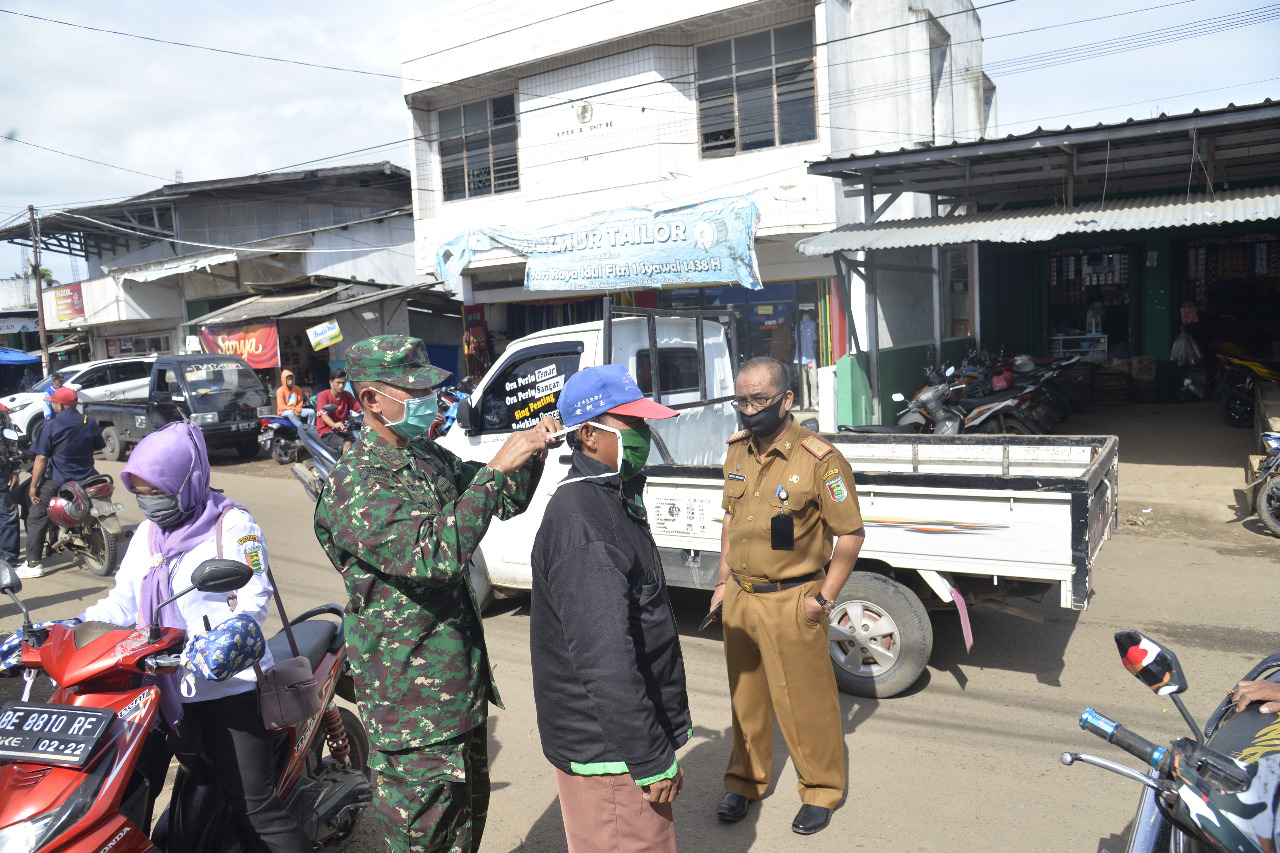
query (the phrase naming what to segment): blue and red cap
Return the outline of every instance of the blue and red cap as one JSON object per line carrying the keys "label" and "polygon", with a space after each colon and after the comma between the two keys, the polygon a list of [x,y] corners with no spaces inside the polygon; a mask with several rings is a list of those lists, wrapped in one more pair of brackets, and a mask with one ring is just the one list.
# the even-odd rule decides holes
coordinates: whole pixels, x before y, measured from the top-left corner
{"label": "blue and red cap", "polygon": [[557,408],[566,427],[575,427],[605,413],[650,419],[664,419],[676,416],[677,411],[645,397],[634,380],[622,365],[610,364],[591,367],[578,371],[566,381],[559,398]]}

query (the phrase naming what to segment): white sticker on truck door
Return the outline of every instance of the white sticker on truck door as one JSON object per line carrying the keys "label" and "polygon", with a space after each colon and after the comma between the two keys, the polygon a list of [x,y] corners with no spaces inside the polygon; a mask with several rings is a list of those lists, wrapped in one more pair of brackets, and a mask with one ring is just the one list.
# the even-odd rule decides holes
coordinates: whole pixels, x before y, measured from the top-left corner
{"label": "white sticker on truck door", "polygon": [[649,521],[655,535],[684,536],[699,537],[709,535],[719,536],[719,532],[713,530],[721,515],[719,502],[720,494],[718,490],[700,494],[691,489],[677,497],[657,496],[650,498]]}

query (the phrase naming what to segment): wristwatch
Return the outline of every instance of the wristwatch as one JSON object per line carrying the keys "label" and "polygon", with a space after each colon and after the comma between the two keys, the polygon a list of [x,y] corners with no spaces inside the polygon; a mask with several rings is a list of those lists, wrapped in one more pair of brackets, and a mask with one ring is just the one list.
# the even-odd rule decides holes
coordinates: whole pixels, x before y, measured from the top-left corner
{"label": "wristwatch", "polygon": [[815,600],[827,615],[829,616],[836,603],[827,600],[819,591],[815,596]]}

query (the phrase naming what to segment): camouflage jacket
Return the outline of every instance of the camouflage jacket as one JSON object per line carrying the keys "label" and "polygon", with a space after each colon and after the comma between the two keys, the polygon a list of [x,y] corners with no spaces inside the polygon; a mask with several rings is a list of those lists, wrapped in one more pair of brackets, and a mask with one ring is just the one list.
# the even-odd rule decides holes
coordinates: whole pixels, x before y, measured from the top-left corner
{"label": "camouflage jacket", "polygon": [[415,748],[446,740],[486,722],[488,701],[500,704],[485,646],[482,625],[466,565],[494,516],[506,519],[526,510],[543,470],[537,459],[510,477],[476,463],[464,462],[426,438],[413,439],[406,449],[398,449],[366,427],[361,441],[342,457],[319,499],[314,521],[318,540],[344,579],[349,597],[344,627],[360,710],[376,749],[387,751]]}

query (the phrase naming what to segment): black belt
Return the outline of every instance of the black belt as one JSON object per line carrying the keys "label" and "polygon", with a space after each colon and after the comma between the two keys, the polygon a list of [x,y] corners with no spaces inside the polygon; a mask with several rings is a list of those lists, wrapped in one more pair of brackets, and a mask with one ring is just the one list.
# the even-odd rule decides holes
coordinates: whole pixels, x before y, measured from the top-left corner
{"label": "black belt", "polygon": [[819,577],[820,572],[816,571],[802,577],[794,578],[779,582],[748,582],[733,574],[733,578],[744,592],[752,594],[782,591],[789,589],[811,582]]}

